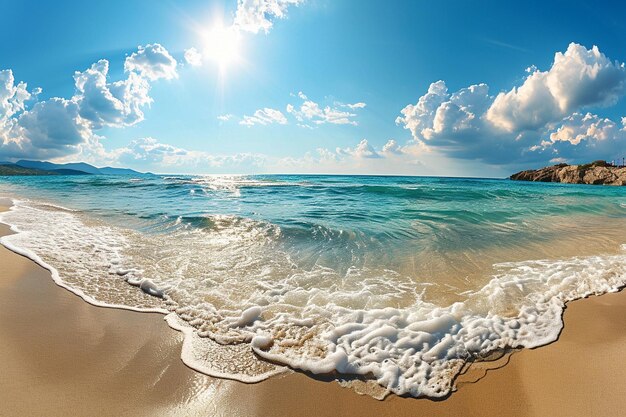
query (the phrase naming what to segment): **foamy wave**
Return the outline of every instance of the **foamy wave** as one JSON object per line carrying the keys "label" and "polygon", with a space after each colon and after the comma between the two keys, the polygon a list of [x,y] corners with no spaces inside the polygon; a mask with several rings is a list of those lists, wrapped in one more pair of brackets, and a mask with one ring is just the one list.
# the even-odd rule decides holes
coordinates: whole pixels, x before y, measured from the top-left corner
{"label": "foamy wave", "polygon": [[179,218],[175,222],[180,228],[152,235],[111,227],[77,213],[32,202],[16,202],[10,211],[0,214],[0,221],[10,225],[17,234],[1,238],[2,244],[29,257],[52,271],[55,281],[95,304],[164,312],[170,326],[185,333],[182,359],[194,369],[216,376],[254,382],[285,371],[285,366],[313,373],[340,373],[375,381],[388,391],[402,395],[440,397],[449,394],[455,377],[467,361],[478,360],[499,349],[540,346],[556,339],[562,327],[561,316],[565,302],[588,295],[614,291],[626,284],[626,254],[497,264],[497,274],[483,288],[466,292],[463,300],[446,307],[423,301],[420,286],[409,277],[387,269],[353,267],[342,273],[316,264],[306,269],[297,265],[281,243],[282,230],[277,225],[231,216],[208,216],[209,228],[185,228]]}
{"label": "foamy wave", "polygon": [[7,224],[15,234],[1,237],[0,243],[11,250],[30,259],[50,271],[55,282],[94,305],[122,308],[138,311],[167,313],[167,311],[147,295],[131,290],[128,283],[139,287],[143,280],[140,276],[141,272],[135,269],[126,270],[120,266],[121,260],[120,250],[128,244],[123,236],[116,233],[110,228],[102,226],[87,227],[74,215],[75,211],[61,206],[45,203],[38,206],[28,201],[12,200],[13,204],[7,212],[0,213],[0,222]]}
{"label": "foamy wave", "polygon": [[306,348],[293,349],[288,341],[274,340],[270,334],[261,334],[252,339],[252,346],[255,352],[266,359],[318,374],[335,372],[372,377],[389,391],[402,395],[440,397],[449,394],[455,377],[467,361],[484,358],[494,351],[509,348],[541,346],[556,340],[562,327],[561,315],[566,302],[593,294],[616,291],[626,283],[626,256],[614,256],[577,258],[562,261],[538,261],[498,265],[505,271],[467,300],[446,308],[420,303],[408,309],[388,309],[351,311],[338,309],[333,313],[332,325],[319,335],[324,354],[320,356]]}

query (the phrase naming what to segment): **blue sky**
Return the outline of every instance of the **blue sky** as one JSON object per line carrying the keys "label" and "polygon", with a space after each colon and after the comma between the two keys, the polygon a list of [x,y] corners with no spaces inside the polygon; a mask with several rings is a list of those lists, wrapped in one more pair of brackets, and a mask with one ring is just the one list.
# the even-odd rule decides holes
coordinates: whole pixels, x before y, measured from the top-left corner
{"label": "blue sky", "polygon": [[505,176],[518,169],[556,162],[575,162],[623,157],[626,132],[622,119],[626,89],[624,5],[567,1],[533,2],[513,6],[500,1],[473,2],[284,0],[71,2],[3,2],[0,35],[11,40],[0,45],[0,160],[47,159],[61,162],[78,160],[162,172],[229,173],[299,172],[487,176]]}

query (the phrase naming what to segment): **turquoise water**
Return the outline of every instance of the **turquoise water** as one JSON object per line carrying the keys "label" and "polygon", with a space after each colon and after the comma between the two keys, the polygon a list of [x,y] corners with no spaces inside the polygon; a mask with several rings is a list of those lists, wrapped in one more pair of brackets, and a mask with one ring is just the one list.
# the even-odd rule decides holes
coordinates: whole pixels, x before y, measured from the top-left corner
{"label": "turquoise water", "polygon": [[383,258],[392,265],[394,257],[414,255],[424,251],[432,253],[496,247],[517,247],[529,242],[546,241],[555,238],[543,223],[570,216],[601,216],[608,221],[626,218],[626,192],[621,188],[514,182],[507,180],[407,177],[351,176],[244,176],[238,177],[148,176],[139,178],[104,176],[77,176],[73,177],[17,177],[0,183],[22,196],[40,199],[78,210],[120,226],[130,227],[144,233],[165,233],[172,228],[185,227],[208,229],[216,226],[209,216],[226,215],[274,224],[281,228],[280,240],[305,263],[326,262],[346,267],[365,264],[369,257]]}
{"label": "turquoise water", "polygon": [[560,328],[560,309],[567,300],[587,294],[614,290],[623,285],[622,229],[626,224],[626,190],[619,187],[527,183],[505,180],[415,177],[272,175],[260,176],[144,176],[139,177],[111,176],[0,177],[0,195],[16,199],[13,210],[0,218],[21,233],[4,239],[2,243],[43,263],[56,273],[57,282],[96,304],[163,311],[173,327],[182,329],[189,336],[186,363],[204,372],[253,382],[285,369],[277,364],[313,372],[336,372],[363,377],[399,394],[441,396],[450,391],[454,371],[466,361],[505,346],[534,346],[555,338]]}

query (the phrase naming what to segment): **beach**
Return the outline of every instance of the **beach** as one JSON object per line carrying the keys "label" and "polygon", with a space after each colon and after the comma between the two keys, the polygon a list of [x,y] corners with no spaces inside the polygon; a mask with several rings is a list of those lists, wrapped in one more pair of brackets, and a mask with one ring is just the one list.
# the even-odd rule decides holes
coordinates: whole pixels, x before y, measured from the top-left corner
{"label": "beach", "polygon": [[[622,360],[626,351],[626,292],[607,294],[568,303],[564,316],[565,327],[557,342],[542,347],[521,350],[492,363],[473,365],[468,373],[457,380],[458,390],[444,400],[405,398],[391,395],[381,402],[336,384],[294,372],[253,384],[209,377],[187,368],[180,359],[182,335],[168,327],[161,314],[136,312],[93,306],[53,282],[49,272],[28,259],[0,247],[0,368],[0,416],[58,415],[93,416],[196,416],[415,416],[620,416],[626,407],[626,363]],[[7,226],[1,225],[1,235],[11,233]]]}
{"label": "beach", "polygon": [[345,0],[260,0],[59,2],[7,2],[0,69],[0,417],[96,416],[407,417],[626,417],[626,116],[626,64],[619,36],[626,3],[608,2],[602,7],[546,1],[524,7],[501,3],[403,1],[399,4]]}

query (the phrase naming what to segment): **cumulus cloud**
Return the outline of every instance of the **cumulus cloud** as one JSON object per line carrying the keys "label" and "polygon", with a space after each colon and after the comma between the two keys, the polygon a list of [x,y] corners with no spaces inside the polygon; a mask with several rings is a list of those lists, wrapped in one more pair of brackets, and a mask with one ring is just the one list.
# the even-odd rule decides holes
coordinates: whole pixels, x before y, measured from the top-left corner
{"label": "cumulus cloud", "polygon": [[273,25],[273,22],[276,18],[281,19],[286,18],[288,8],[292,6],[297,6],[303,2],[303,0],[238,0],[238,6],[235,13],[234,26],[237,30],[247,31],[256,34],[261,31],[267,34]]}
{"label": "cumulus cloud", "polygon": [[127,72],[135,72],[151,81],[155,81],[161,79],[165,79],[169,80],[178,77],[177,68],[177,62],[162,45],[156,43],[138,47],[138,51],[133,53],[126,58],[124,67]]}
{"label": "cumulus cloud", "polygon": [[101,153],[100,138],[95,132],[104,127],[122,127],[136,124],[145,118],[142,109],[153,101],[149,96],[150,82],[161,78],[170,79],[176,76],[176,62],[161,45],[156,44],[138,48],[125,62],[126,78],[113,82],[108,81],[109,64],[108,60],[100,60],[84,71],[74,73],[75,91],[71,98],[56,97],[35,103],[30,109],[26,104],[40,93],[40,88],[29,92],[25,83],[16,83],[11,70],[0,71],[0,156],[9,159],[26,157],[46,159],[63,157],[69,155],[83,155],[90,149]]}
{"label": "cumulus cloud", "polygon": [[391,139],[383,146],[382,151],[385,154],[399,154],[403,153],[402,147],[393,139]]}
{"label": "cumulus cloud", "polygon": [[94,135],[87,122],[80,118],[78,105],[73,101],[60,98],[53,98],[47,101],[36,103],[32,110],[24,112],[14,122],[11,130],[4,133],[7,137],[0,149],[0,154],[8,158],[30,157],[43,158],[52,158],[78,152],[80,145],[94,141]]}
{"label": "cumulus cloud", "polygon": [[310,99],[303,93],[299,91],[298,97],[303,100],[299,108],[289,103],[286,108],[288,113],[293,115],[300,123],[312,123],[318,125],[329,123],[330,124],[346,124],[355,125],[359,124],[353,119],[358,115],[350,111],[343,110],[340,108],[347,108],[352,110],[365,108],[366,103],[344,104],[338,103],[332,107],[329,105],[322,107],[316,102]]}
{"label": "cumulus cloud", "polygon": [[0,73],[0,120],[7,120],[17,113],[24,110],[26,102],[31,99],[31,94],[27,89],[27,84],[23,82],[15,83],[15,79],[12,70],[2,70]]}
{"label": "cumulus cloud", "polygon": [[253,116],[244,115],[242,120],[238,123],[249,127],[258,124],[262,125],[277,124],[283,125],[287,124],[287,120],[284,114],[280,111],[275,109],[269,108],[262,109],[256,110]]}
{"label": "cumulus cloud", "polygon": [[[489,87],[485,84],[473,85],[451,93],[443,80],[432,83],[427,92],[417,102],[402,109],[396,123],[411,131],[415,141],[430,148],[434,148],[456,158],[473,159],[495,164],[506,164],[514,162],[548,160],[556,158],[566,159],[584,156],[571,148],[583,142],[590,144],[598,142],[600,136],[591,136],[578,142],[554,140],[548,138],[564,138],[577,122],[583,130],[590,119],[584,123],[580,115],[573,114],[581,109],[593,107],[602,107],[613,104],[626,92],[626,69],[623,64],[609,59],[594,46],[590,49],[572,42],[564,53],[557,53],[550,70],[542,71],[533,66],[528,69],[528,74],[521,86],[513,88],[494,97],[489,94]],[[552,131],[562,125],[556,133]]]}
{"label": "cumulus cloud", "polygon": [[401,146],[391,140],[384,146],[394,148],[395,152],[386,152],[377,148],[364,139],[352,147],[336,147],[335,149],[319,148],[300,157],[279,157],[255,153],[242,153],[226,155],[217,155],[202,151],[189,150],[162,142],[151,137],[132,140],[128,145],[108,152],[102,150],[98,160],[114,165],[119,164],[161,172],[182,172],[186,171],[199,172],[223,172],[227,173],[260,172],[322,172],[347,173],[352,172],[369,173],[373,172],[388,173],[415,173],[415,169],[422,169],[423,165],[411,151],[412,145]]}
{"label": "cumulus cloud", "polygon": [[285,157],[274,161],[268,160],[265,166],[271,171],[284,173],[289,172],[302,173],[307,172],[318,173],[322,172],[331,173],[357,173],[370,174],[374,172],[382,174],[415,174],[428,169],[427,173],[441,173],[435,169],[425,167],[420,158],[424,153],[417,153],[415,143],[409,143],[405,145],[400,145],[394,140],[389,140],[381,149],[369,143],[368,139],[363,139],[354,146],[342,147],[337,147],[333,149],[323,148],[318,148],[313,152],[307,152],[303,157]]}
{"label": "cumulus cloud", "polygon": [[113,151],[117,161],[129,165],[141,164],[163,169],[184,167],[186,169],[192,168],[198,170],[213,168],[219,168],[234,169],[244,167],[260,167],[265,163],[266,157],[260,154],[242,153],[231,155],[216,155],[201,151],[189,150],[160,142],[156,139],[149,137],[131,141],[127,146]]}
{"label": "cumulus cloud", "polygon": [[72,100],[78,105],[81,118],[90,122],[93,129],[99,129],[104,126],[119,127],[132,125],[145,119],[142,108],[153,101],[149,96],[149,82],[134,72],[129,73],[128,78],[112,83],[108,82],[109,61],[105,60],[100,60],[88,69],[82,72],[76,72],[74,76],[75,82],[75,94]]}
{"label": "cumulus cloud", "polygon": [[347,147],[349,148],[337,148],[335,152],[339,155],[348,155],[352,156],[356,158],[381,158],[381,155],[370,145],[366,139],[362,139],[354,148]]}
{"label": "cumulus cloud", "polygon": [[616,123],[607,118],[601,118],[590,113],[583,114],[579,113],[574,113],[573,115],[566,118],[558,129],[549,136],[552,143],[559,142],[568,142],[574,145],[577,145],[586,140],[601,141],[609,140],[617,136],[618,127]]}
{"label": "cumulus cloud", "polygon": [[0,157],[8,159],[26,157],[54,157],[77,151],[79,144],[93,141],[94,137],[88,122],[79,117],[79,107],[75,101],[59,98],[54,98],[47,101],[35,103],[31,110],[27,110],[27,102],[34,96],[27,89],[26,83],[22,82],[16,83],[11,70],[2,70],[0,74]]}
{"label": "cumulus cloud", "polygon": [[368,139],[362,139],[355,147],[337,147],[333,150],[329,150],[325,148],[318,148],[317,152],[322,160],[326,160],[341,161],[347,158],[356,160],[369,159],[384,159],[397,160],[401,157],[410,160],[422,152],[416,152],[415,144],[411,143],[402,146],[392,139],[388,140],[382,148],[378,149],[369,143]]}
{"label": "cumulus cloud", "polygon": [[186,49],[184,53],[184,58],[186,63],[190,65],[195,67],[203,65],[202,64],[202,55],[198,51],[197,49],[192,47],[193,48]]}
{"label": "cumulus cloud", "polygon": [[556,53],[552,67],[547,71],[533,70],[522,85],[507,92],[498,94],[486,115],[487,119],[499,128],[511,131],[540,128],[549,122],[561,118],[578,109],[591,106],[604,106],[614,104],[623,93],[626,85],[626,69],[623,63],[613,62],[600,52],[596,45],[588,50],[582,45],[571,43],[565,53]]}
{"label": "cumulus cloud", "polygon": [[572,159],[577,160],[615,159],[623,157],[626,143],[626,128],[623,121],[617,123],[607,118],[603,118],[591,113],[574,113],[563,120],[555,130],[550,133],[547,139],[543,140],[540,144],[533,147],[533,151],[538,154],[565,162]]}

